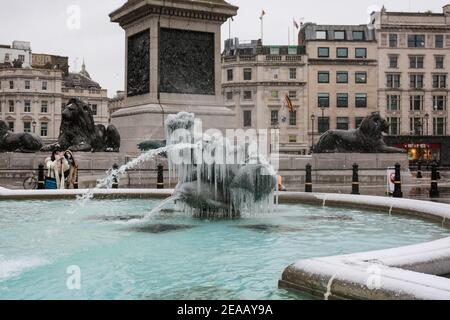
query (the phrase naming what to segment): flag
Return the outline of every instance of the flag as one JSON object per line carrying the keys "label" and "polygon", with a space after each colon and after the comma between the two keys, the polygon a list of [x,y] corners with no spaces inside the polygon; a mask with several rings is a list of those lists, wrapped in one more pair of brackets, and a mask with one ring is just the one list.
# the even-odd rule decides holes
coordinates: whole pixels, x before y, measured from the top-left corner
{"label": "flag", "polygon": [[260,17],[261,21],[266,14],[265,10],[263,9]]}
{"label": "flag", "polygon": [[299,29],[299,26],[295,19],[293,19],[293,23],[295,28],[298,29]]}
{"label": "flag", "polygon": [[291,100],[287,94],[285,97],[285,102],[288,108],[291,112],[294,112],[295,110],[294,106]]}

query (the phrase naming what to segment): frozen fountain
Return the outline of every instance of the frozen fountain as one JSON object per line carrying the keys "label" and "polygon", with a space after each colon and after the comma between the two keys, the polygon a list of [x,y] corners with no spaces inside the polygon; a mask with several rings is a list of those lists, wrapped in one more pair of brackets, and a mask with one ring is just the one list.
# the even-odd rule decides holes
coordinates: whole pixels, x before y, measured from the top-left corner
{"label": "frozen fountain", "polygon": [[217,218],[234,218],[243,215],[252,215],[273,210],[274,196],[276,185],[276,173],[267,160],[250,146],[256,141],[244,141],[239,142],[231,141],[219,131],[215,131],[211,134],[204,134],[197,129],[195,115],[183,112],[176,115],[169,116],[166,122],[166,136],[168,146],[185,145],[193,145],[193,148],[170,148],[168,153],[169,171],[180,179],[173,197],[181,202],[182,209],[196,217]]}

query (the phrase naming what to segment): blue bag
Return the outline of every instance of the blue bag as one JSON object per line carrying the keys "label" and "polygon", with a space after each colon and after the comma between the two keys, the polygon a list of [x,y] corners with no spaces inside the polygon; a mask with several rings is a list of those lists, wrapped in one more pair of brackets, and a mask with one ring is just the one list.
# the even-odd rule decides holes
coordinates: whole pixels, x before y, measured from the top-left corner
{"label": "blue bag", "polygon": [[57,189],[57,183],[55,178],[50,177],[46,177],[45,180],[45,189]]}

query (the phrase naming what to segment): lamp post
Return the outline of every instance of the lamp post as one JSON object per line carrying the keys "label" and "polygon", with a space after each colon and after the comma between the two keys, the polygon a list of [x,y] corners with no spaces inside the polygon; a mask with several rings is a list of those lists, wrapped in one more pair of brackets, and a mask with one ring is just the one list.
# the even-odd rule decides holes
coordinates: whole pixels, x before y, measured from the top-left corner
{"label": "lamp post", "polygon": [[429,117],[431,116],[427,113],[426,115],[425,113],[426,128],[426,134],[428,137],[429,133]]}
{"label": "lamp post", "polygon": [[311,136],[311,155],[314,147],[314,141],[315,127],[314,129],[315,123],[315,115],[313,115],[315,114],[311,115],[312,131]]}
{"label": "lamp post", "polygon": [[33,130],[33,134],[35,134],[35,131],[37,123],[34,119],[32,122]]}

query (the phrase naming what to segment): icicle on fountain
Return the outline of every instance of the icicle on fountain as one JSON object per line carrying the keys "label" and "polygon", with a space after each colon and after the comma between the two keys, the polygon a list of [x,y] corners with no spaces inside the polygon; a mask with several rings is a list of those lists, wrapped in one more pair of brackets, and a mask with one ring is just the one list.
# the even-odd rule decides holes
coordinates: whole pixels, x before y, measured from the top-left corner
{"label": "icicle on fountain", "polygon": [[[170,176],[177,176],[179,181],[174,194],[174,198],[181,210],[195,217],[204,218],[233,218],[260,213],[272,212],[274,204],[274,195],[277,183],[276,173],[265,158],[248,146],[256,141],[244,141],[244,145],[237,145],[225,137],[218,131],[208,135],[201,132],[201,125],[197,126],[194,114],[183,112],[176,115],[170,115],[166,122],[166,133]],[[169,148],[180,144],[194,145],[194,148]]]}

